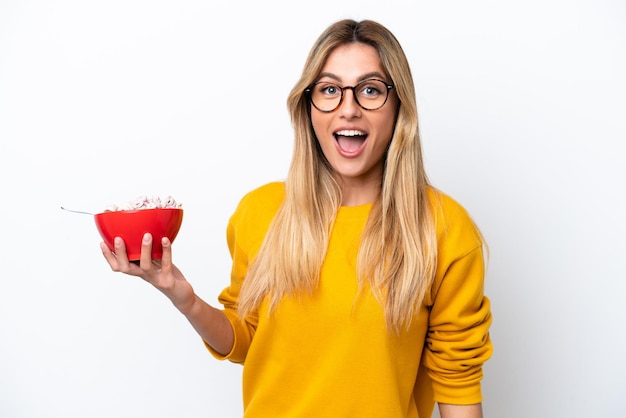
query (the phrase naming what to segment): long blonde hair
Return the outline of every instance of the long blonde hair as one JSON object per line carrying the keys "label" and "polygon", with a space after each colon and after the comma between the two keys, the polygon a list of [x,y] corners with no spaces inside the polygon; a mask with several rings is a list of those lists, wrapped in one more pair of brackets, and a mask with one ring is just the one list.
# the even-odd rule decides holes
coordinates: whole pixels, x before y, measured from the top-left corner
{"label": "long blonde hair", "polygon": [[317,79],[330,53],[338,46],[356,42],[372,45],[378,52],[383,67],[395,88],[399,103],[394,132],[386,157],[379,199],[374,203],[363,233],[357,261],[357,272],[360,288],[370,287],[384,308],[388,327],[397,331],[410,324],[433,280],[437,257],[436,231],[427,196],[428,181],[424,168],[418,126],[415,92],[410,68],[403,50],[394,35],[383,26],[373,21],[342,20],[328,27],[320,36],[309,53],[300,79],[293,88],[287,100],[295,135],[293,157],[285,184],[286,196],[273,221],[243,284],[239,301],[239,310],[243,317],[255,309],[267,296],[271,312],[284,296],[292,296],[315,290],[335,217],[341,202],[341,189],[334,176],[332,168],[324,157],[312,128],[309,102],[304,90]]}

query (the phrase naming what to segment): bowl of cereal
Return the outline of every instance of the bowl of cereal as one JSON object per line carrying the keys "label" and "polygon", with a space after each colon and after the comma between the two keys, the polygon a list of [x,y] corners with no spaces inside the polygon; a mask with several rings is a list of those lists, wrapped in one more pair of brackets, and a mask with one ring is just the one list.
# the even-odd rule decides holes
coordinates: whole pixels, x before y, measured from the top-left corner
{"label": "bowl of cereal", "polygon": [[108,207],[102,212],[94,215],[95,222],[99,233],[108,247],[113,251],[114,247],[113,243],[116,236],[122,238],[125,243],[128,259],[134,261],[140,260],[142,239],[145,233],[150,233],[153,238],[152,251],[151,255],[152,259],[158,259],[162,257],[162,251],[161,238],[167,237],[172,243],[177,236],[181,226],[183,217],[182,205],[169,196],[165,198],[141,196],[134,200],[120,205],[115,204]]}

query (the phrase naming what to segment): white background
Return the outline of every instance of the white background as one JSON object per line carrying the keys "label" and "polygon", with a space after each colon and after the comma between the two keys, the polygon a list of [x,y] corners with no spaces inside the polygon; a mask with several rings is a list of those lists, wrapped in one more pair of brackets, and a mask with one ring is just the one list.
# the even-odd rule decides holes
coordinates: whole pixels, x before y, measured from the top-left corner
{"label": "white background", "polygon": [[292,148],[292,133],[285,102],[288,92],[298,78],[310,46],[327,25],[343,17],[376,19],[390,28],[404,45],[415,77],[426,161],[432,182],[466,206],[484,232],[492,251],[486,291],[492,300],[494,356],[485,367],[484,393],[486,417],[623,417],[626,391],[626,301],[625,142],[626,4],[619,0],[555,1],[394,1],[238,2],[118,0],[100,1],[0,0],[0,175],[3,200],[0,211],[0,416],[10,418],[241,417],[240,366],[212,359],[190,326],[162,295],[140,280],[112,273],[100,255],[98,235],[91,217],[60,211],[61,206],[92,211],[145,194],[172,195],[185,205],[185,220],[174,245],[174,259],[203,298],[212,303],[228,281],[229,261],[225,239],[226,223],[240,197],[254,187],[286,176]]}

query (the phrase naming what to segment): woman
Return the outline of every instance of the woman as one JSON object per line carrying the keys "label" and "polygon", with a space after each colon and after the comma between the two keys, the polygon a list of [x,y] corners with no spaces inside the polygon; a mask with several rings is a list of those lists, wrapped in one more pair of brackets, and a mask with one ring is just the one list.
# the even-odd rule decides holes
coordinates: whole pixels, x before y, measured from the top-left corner
{"label": "woman", "polygon": [[295,132],[294,156],[286,181],[264,185],[244,196],[228,224],[228,243],[233,261],[230,285],[218,296],[223,308],[214,308],[199,298],[172,261],[170,241],[163,237],[163,259],[150,261],[151,235],[145,234],[139,266],[128,262],[123,241],[116,238],[114,252],[102,245],[103,254],[113,270],[141,277],[163,292],[193,325],[214,357],[244,364],[243,385],[244,417],[259,417],[429,417],[437,401],[442,418],[482,417],[481,394],[482,365],[492,353],[488,330],[491,320],[489,302],[483,293],[484,271],[483,242],[470,217],[458,203],[429,185],[422,161],[414,87],[409,66],[400,44],[388,30],[376,22],[344,20],[331,25],[318,39],[307,58],[302,77],[287,99]]}

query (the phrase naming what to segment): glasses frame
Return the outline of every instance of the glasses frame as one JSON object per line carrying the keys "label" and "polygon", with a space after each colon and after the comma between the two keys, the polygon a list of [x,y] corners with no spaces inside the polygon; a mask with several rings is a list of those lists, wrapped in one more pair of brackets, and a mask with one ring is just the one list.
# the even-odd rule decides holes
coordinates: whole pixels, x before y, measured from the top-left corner
{"label": "glasses frame", "polygon": [[[305,89],[305,93],[307,96],[310,103],[319,111],[325,113],[331,113],[338,109],[342,104],[344,96],[344,90],[348,89],[352,90],[354,100],[358,106],[367,111],[374,111],[383,107],[386,103],[388,99],[390,90],[396,87],[395,86],[377,78],[372,78],[363,80],[352,86],[343,86],[327,81],[317,81]],[[359,101],[355,90],[359,85],[369,81],[378,81],[383,83],[386,88],[385,92],[386,94],[385,99],[381,105],[375,108],[369,109],[364,107]],[[328,110],[320,109],[314,102],[312,98],[312,90],[317,84],[326,83],[335,85],[341,92],[340,99],[335,108]]]}

